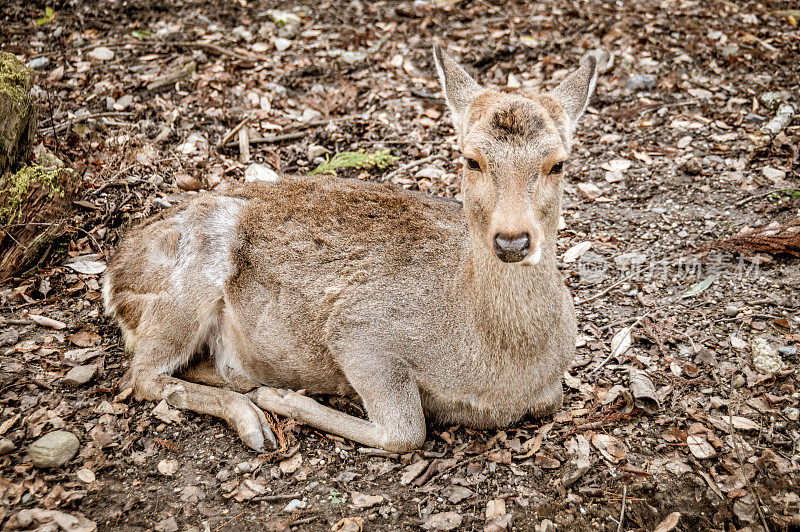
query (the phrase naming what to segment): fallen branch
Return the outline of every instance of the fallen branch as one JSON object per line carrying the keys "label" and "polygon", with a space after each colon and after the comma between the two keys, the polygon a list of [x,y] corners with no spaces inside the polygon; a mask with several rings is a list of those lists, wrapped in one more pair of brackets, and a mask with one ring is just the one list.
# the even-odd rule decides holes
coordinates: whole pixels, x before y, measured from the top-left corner
{"label": "fallen branch", "polygon": [[225,146],[241,128],[247,124],[252,120],[253,116],[252,114],[248,114],[248,115],[229,131],[227,132],[219,142],[216,147],[216,152],[222,152]]}
{"label": "fallen branch", "polygon": [[[306,134],[299,130],[298,132],[288,133],[266,137],[249,139],[249,145],[274,143],[301,138]],[[295,124],[286,129],[306,129],[314,127],[323,126],[333,122],[344,121],[357,118],[357,115],[349,115],[347,116],[317,120],[313,120],[305,123]],[[222,148],[238,148],[240,143],[236,141],[232,142],[226,142]]]}
{"label": "fallen branch", "polygon": [[41,127],[39,131],[41,135],[52,130],[54,135],[67,129],[72,125],[83,122],[100,118],[120,117],[133,116],[134,112],[99,112],[101,113],[86,114],[82,114],[73,118],[68,119],[53,127],[49,126]]}

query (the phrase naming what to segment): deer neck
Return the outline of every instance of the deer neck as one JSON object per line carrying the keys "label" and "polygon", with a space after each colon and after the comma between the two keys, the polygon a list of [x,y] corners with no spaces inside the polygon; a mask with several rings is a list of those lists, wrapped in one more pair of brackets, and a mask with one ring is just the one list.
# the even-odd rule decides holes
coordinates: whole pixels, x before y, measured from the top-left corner
{"label": "deer neck", "polygon": [[546,241],[541,260],[538,264],[528,266],[502,263],[488,250],[477,249],[474,243],[461,268],[461,285],[465,307],[464,311],[468,318],[467,322],[473,324],[478,335],[482,337],[491,352],[505,353],[530,349],[531,343],[545,334],[543,315],[556,306],[552,303],[559,295],[560,278],[555,263],[554,243]]}

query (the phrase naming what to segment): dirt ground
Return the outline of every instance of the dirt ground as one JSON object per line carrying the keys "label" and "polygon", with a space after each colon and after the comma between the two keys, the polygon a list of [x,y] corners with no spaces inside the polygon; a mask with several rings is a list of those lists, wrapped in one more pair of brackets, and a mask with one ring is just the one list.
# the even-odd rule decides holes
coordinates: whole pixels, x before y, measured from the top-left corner
{"label": "dirt ground", "polygon": [[[388,530],[597,530],[788,530],[800,528],[798,345],[800,341],[800,261],[791,256],[710,252],[704,247],[743,228],[798,216],[800,122],[797,118],[764,147],[753,137],[775,114],[775,100],[800,106],[800,31],[789,1],[542,2],[417,0],[413,2],[97,1],[55,0],[50,16],[40,4],[10,0],[0,5],[0,48],[34,64],[43,145],[81,175],[82,188],[69,229],[29,277],[12,279],[0,288],[0,523],[4,530],[39,527],[43,530]],[[424,450],[399,456],[378,454],[287,420],[274,420],[282,449],[260,456],[243,446],[231,429],[217,419],[130,400],[117,387],[127,365],[118,330],[103,314],[97,274],[128,226],[203,189],[241,180],[253,161],[285,173],[309,172],[330,152],[388,149],[400,159],[387,169],[341,169],[344,177],[393,181],[408,188],[457,198],[459,162],[453,129],[435,79],[430,48],[438,40],[482,82],[509,90],[553,87],[587,52],[603,47],[614,57],[581,124],[568,168],[559,256],[581,320],[577,357],[566,379],[564,407],[550,419],[529,419],[499,432],[431,426]],[[81,442],[76,456],[59,468],[34,468],[27,448],[54,428],[72,431]],[[252,160],[244,163],[237,144],[216,150],[222,137],[247,116]],[[95,365],[96,373],[84,384],[63,378],[74,366]],[[359,413],[359,406],[328,397],[330,404]]]}

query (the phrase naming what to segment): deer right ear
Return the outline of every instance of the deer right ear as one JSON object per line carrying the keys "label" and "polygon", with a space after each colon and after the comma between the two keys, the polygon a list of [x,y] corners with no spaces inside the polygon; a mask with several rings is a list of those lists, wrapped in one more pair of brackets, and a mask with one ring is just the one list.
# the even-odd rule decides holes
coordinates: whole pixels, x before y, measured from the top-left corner
{"label": "deer right ear", "polygon": [[448,105],[454,116],[454,122],[457,129],[461,128],[463,117],[475,96],[483,90],[481,86],[451,57],[446,53],[442,49],[438,44],[434,44],[433,52],[436,66],[444,94]]}

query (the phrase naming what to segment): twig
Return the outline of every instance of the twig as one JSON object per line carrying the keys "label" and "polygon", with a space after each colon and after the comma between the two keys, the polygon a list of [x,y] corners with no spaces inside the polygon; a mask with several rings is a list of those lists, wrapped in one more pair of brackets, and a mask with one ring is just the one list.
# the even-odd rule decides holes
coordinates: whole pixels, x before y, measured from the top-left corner
{"label": "twig", "polygon": [[237,514],[237,515],[221,524],[214,529],[213,532],[217,532],[224,527],[229,524],[233,522],[243,515],[245,513],[244,511]]}
{"label": "twig", "polygon": [[392,459],[396,459],[399,457],[398,453],[387,451],[383,449],[364,447],[359,447],[358,452],[363,455],[380,457]]}
{"label": "twig", "polygon": [[216,152],[221,152],[224,148],[225,144],[229,142],[238,131],[252,120],[253,116],[252,114],[248,114],[248,115],[229,131],[227,132],[219,142],[216,147]]}
{"label": "twig", "polygon": [[381,181],[388,181],[390,180],[399,174],[408,170],[431,162],[435,160],[441,159],[445,158],[439,154],[435,154],[403,165],[386,175],[381,178]]}
{"label": "twig", "polygon": [[623,525],[625,514],[627,498],[627,485],[623,485],[623,494],[621,511],[617,529],[617,532],[621,532],[623,529]]}
{"label": "twig", "polygon": [[249,137],[248,128],[240,128],[238,132],[238,141],[239,145],[240,159],[242,163],[249,163],[251,156],[250,152]]}
{"label": "twig", "polygon": [[583,300],[579,300],[575,301],[576,305],[588,303],[593,301],[603,296],[618,286],[634,278],[636,274],[629,274],[628,276],[624,277],[598,293],[588,298]]}
{"label": "twig", "polygon": [[608,324],[598,328],[599,331],[604,331],[612,328],[618,325],[634,322],[639,318],[634,316],[612,322]]}
{"label": "twig", "polygon": [[[306,134],[298,131],[298,132],[287,133],[268,137],[258,138],[251,138],[249,142],[250,145],[259,144],[274,143],[301,138]],[[297,124],[287,127],[287,129],[306,129],[314,127],[323,126],[334,122],[350,120],[354,118],[358,118],[358,115],[349,115],[345,116],[327,119],[313,120],[308,122]],[[239,148],[239,142],[228,142],[223,145],[224,148]]]}
{"label": "twig", "polygon": [[134,112],[100,112],[102,113],[83,114],[65,121],[53,127],[40,128],[40,134],[52,129],[54,135],[67,129],[71,125],[99,118],[133,116]]}
{"label": "twig", "polygon": [[[734,392],[733,383],[734,379],[730,378],[729,398],[730,402],[729,407],[729,417],[730,435],[734,445],[734,449],[744,478],[750,492],[753,496],[759,516],[766,532],[771,532],[761,506],[761,501],[750,480],[745,469],[743,460],[736,433],[735,428],[732,422],[733,418],[733,396]],[[737,373],[741,368],[741,366],[737,369]]]}
{"label": "twig", "polygon": [[252,499],[256,501],[271,502],[276,502],[280,501],[301,498],[303,493],[288,493],[290,494],[273,495],[269,495],[257,496]]}
{"label": "twig", "polygon": [[484,453],[479,454],[462,461],[460,461],[455,464],[440,471],[435,474],[431,475],[428,479],[423,485],[423,487],[433,482],[441,477],[445,474],[460,466],[466,465],[473,462],[486,457],[489,453],[489,451],[485,451]]}
{"label": "twig", "polygon": [[775,189],[766,192],[752,195],[745,198],[733,204],[738,207],[757,199],[767,197],[773,194],[779,194],[783,193],[787,191],[787,189]]}

